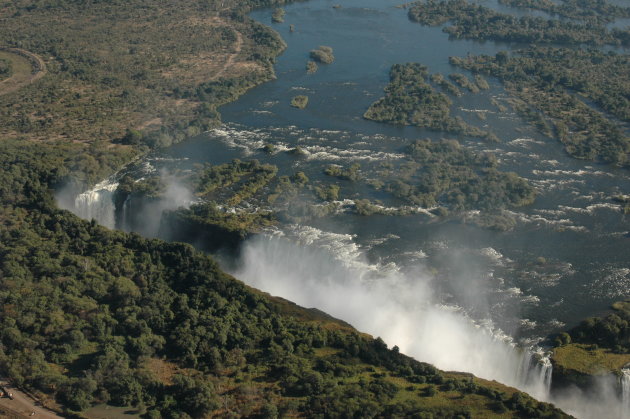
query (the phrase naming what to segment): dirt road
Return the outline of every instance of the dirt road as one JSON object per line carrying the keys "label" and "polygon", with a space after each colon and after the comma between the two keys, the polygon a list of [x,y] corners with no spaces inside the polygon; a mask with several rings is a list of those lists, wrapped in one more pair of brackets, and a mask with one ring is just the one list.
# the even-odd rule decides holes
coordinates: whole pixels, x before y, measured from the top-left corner
{"label": "dirt road", "polygon": [[15,91],[42,78],[47,73],[47,69],[45,63],[42,58],[35,54],[25,50],[17,48],[10,48],[0,47],[0,53],[4,54],[7,59],[11,60],[14,66],[14,75],[0,82],[0,95],[7,94]]}
{"label": "dirt road", "polygon": [[242,50],[243,40],[242,34],[238,31],[235,30],[236,36],[236,40],[234,46],[234,52],[229,55],[226,61],[221,68],[216,74],[212,76],[211,80],[216,80],[223,76],[229,68],[230,69],[234,64],[235,60]]}
{"label": "dirt road", "polygon": [[[21,415],[25,417],[58,419],[62,417],[53,412],[47,409],[37,405],[35,401],[23,392],[10,385],[4,378],[0,378],[0,385],[13,394],[13,401],[7,397],[0,398],[0,407],[5,408],[13,413]],[[32,411],[36,413],[31,416]]]}

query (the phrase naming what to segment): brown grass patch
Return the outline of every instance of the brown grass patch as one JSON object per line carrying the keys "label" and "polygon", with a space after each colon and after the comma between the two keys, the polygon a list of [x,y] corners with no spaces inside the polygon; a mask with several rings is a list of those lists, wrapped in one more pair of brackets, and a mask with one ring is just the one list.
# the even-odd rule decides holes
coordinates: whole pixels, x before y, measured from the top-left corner
{"label": "brown grass patch", "polygon": [[165,385],[171,385],[173,376],[180,370],[177,365],[171,362],[162,359],[156,358],[149,358],[145,363],[145,367],[151,372],[158,381]]}

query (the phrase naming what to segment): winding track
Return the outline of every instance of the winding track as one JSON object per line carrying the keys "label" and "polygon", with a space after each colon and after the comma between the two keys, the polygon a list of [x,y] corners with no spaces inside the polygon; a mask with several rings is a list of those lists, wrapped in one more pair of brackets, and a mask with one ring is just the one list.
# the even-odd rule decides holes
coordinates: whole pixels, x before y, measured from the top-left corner
{"label": "winding track", "polygon": [[211,77],[211,80],[216,80],[223,76],[228,69],[232,67],[236,58],[242,50],[243,40],[242,34],[238,31],[234,30],[237,38],[234,45],[234,52],[228,56],[226,61],[221,68],[216,74]]}
{"label": "winding track", "polygon": [[26,74],[19,72],[8,78],[0,82],[0,95],[11,93],[42,78],[47,73],[47,69],[44,60],[39,56],[31,52],[18,48],[12,48],[0,47],[0,51],[17,55],[29,61],[33,70],[30,74]]}

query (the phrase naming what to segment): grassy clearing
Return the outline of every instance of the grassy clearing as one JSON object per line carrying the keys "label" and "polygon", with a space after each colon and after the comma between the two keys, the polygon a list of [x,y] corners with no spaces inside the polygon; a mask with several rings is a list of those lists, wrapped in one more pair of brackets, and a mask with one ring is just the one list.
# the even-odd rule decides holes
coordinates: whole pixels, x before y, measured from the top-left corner
{"label": "grassy clearing", "polygon": [[564,368],[573,370],[587,374],[600,374],[618,370],[622,368],[630,362],[630,354],[617,354],[605,349],[595,349],[593,345],[577,344],[568,344],[555,349],[553,357],[555,363]]}
{"label": "grassy clearing", "polygon": [[6,51],[0,51],[0,59],[10,62],[12,71],[12,75],[4,80],[0,81],[0,95],[11,93],[28,84],[29,84],[33,76],[33,67],[31,62],[24,56]]}

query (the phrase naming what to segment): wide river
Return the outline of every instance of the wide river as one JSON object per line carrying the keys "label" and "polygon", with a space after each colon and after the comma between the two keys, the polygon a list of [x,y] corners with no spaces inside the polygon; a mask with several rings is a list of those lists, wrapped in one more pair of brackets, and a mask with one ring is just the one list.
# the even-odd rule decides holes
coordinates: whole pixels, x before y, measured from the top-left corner
{"label": "wide river", "polygon": [[[452,221],[438,221],[424,214],[404,216],[358,216],[344,212],[303,225],[284,225],[245,244],[240,261],[224,265],[242,280],[308,307],[315,306],[345,320],[424,361],[434,362],[439,368],[462,369],[524,387],[544,398],[545,389],[536,390],[521,383],[546,386],[545,377],[525,379],[515,371],[513,379],[491,368],[514,367],[510,336],[520,343],[546,345],[540,339],[574,325],[585,317],[602,314],[612,302],[627,297],[630,289],[630,219],[611,197],[630,193],[630,171],[569,158],[558,141],[540,135],[511,111],[500,112],[495,103],[507,104],[508,96],[497,80],[489,79],[492,89],[453,99],[453,114],[497,134],[502,142],[489,144],[479,140],[459,138],[464,145],[478,151],[490,151],[498,157],[502,170],[515,172],[529,180],[539,192],[535,204],[512,211],[517,227],[504,233]],[[329,0],[312,0],[285,6],[285,23],[271,25],[272,10],[255,10],[250,16],[278,30],[288,46],[276,64],[277,79],[255,88],[235,102],[220,109],[224,126],[148,158],[144,163],[153,170],[185,168],[197,162],[225,163],[234,158],[255,159],[279,166],[281,173],[305,172],[311,179],[321,179],[326,165],[360,163],[363,172],[369,174],[382,161],[401,161],[403,148],[416,138],[449,138],[453,136],[418,129],[371,122],[361,118],[368,106],[382,95],[390,67],[395,63],[417,62],[427,65],[431,73],[467,73],[450,65],[448,57],[519,49],[525,45],[451,40],[438,28],[425,27],[407,20],[407,11],[392,0],[345,0],[338,8]],[[304,70],[310,50],[320,45],[332,46],[336,60],[311,75]],[[305,110],[289,107],[290,99],[297,94],[307,94],[310,100]],[[296,158],[283,151],[299,145],[307,153],[305,158]],[[483,4],[517,15],[525,13],[488,1]],[[274,144],[278,152],[270,155],[259,150],[265,144]],[[353,185],[342,183],[342,193],[352,199]],[[494,347],[491,339],[500,339],[501,345]]]}
{"label": "wide river", "polygon": [[[343,214],[316,222],[312,227],[338,234],[365,254],[367,262],[385,265],[393,261],[399,268],[423,266],[437,268],[440,279],[453,284],[439,286],[459,307],[477,301],[477,288],[494,295],[485,298],[490,306],[497,301],[507,303],[489,309],[489,315],[507,308],[520,320],[519,328],[509,333],[526,333],[532,329],[539,337],[576,324],[580,319],[601,313],[610,303],[627,296],[630,288],[630,220],[611,197],[630,193],[630,171],[569,158],[559,142],[540,135],[512,113],[499,112],[490,99],[505,103],[507,95],[496,80],[489,79],[493,89],[454,99],[453,114],[462,116],[469,123],[492,130],[502,141],[495,145],[476,140],[462,140],[466,146],[478,151],[492,151],[500,160],[500,168],[526,177],[539,191],[535,205],[516,210],[517,227],[511,232],[496,232],[461,223],[437,222],[423,215],[398,217],[380,216],[365,217]],[[277,79],[254,89],[235,102],[221,108],[225,126],[167,150],[164,157],[186,160],[177,163],[154,160],[153,165],[189,165],[195,162],[224,163],[234,158],[255,159],[280,166],[281,173],[303,171],[312,179],[322,178],[322,169],[329,164],[361,163],[364,171],[383,161],[400,159],[405,145],[418,138],[453,138],[419,129],[372,122],[361,118],[368,106],[382,95],[390,67],[395,63],[417,62],[427,65],[431,73],[467,73],[449,64],[448,57],[470,54],[490,54],[524,46],[499,43],[452,40],[438,28],[425,27],[408,20],[406,10],[387,0],[347,0],[337,9],[329,0],[314,0],[286,6],[285,23],[273,25],[289,46],[276,62]],[[334,48],[335,63],[321,66],[315,74],[306,74],[305,66],[310,50],[324,44]],[[270,156],[259,149],[268,142],[281,151],[298,145],[309,153],[306,159],[297,159],[280,151]],[[289,107],[290,99],[299,93],[310,96],[306,110]],[[250,15],[258,21],[271,25],[271,10],[257,10]],[[544,258],[547,263],[537,263],[538,258]],[[501,7],[485,1],[487,6]]]}

